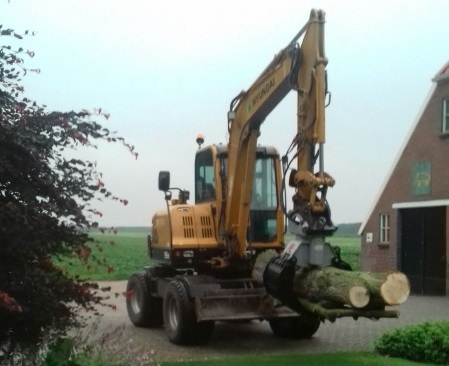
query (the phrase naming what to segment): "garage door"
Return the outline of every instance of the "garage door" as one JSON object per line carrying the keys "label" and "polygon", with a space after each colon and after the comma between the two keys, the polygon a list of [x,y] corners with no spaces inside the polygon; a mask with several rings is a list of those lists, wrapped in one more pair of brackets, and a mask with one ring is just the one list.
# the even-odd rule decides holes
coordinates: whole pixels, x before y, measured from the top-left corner
{"label": "garage door", "polygon": [[413,208],[400,210],[400,221],[401,261],[402,271],[409,277],[413,293],[417,294],[436,295],[445,295],[446,261],[446,206],[440,207]]}

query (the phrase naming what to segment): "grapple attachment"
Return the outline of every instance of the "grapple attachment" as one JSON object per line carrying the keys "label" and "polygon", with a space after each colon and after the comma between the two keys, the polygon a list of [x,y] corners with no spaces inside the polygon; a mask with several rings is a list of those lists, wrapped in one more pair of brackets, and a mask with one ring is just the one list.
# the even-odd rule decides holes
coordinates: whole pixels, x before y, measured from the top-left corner
{"label": "grapple attachment", "polygon": [[293,292],[293,284],[296,267],[296,257],[289,258],[284,255],[279,257],[275,257],[270,260],[266,266],[263,275],[263,280],[267,293],[285,304],[290,304]]}
{"label": "grapple attachment", "polygon": [[[326,267],[332,266],[344,270],[351,270],[350,265],[340,259],[339,251],[333,252],[333,257],[329,251],[331,249],[330,245],[321,245],[318,243],[306,243],[290,242],[282,255],[271,259],[266,266],[263,275],[263,281],[267,293],[279,301],[283,305],[289,308],[302,316],[311,316],[329,320],[333,322],[336,318],[347,317],[351,317],[355,319],[362,317],[374,319],[385,318],[397,318],[400,314],[395,310],[388,310],[370,307],[349,307],[342,303],[328,301],[324,303],[315,299],[310,299],[306,297],[300,297],[294,292],[295,278],[295,273],[300,268],[313,268],[318,269],[323,266],[317,265],[317,262],[324,263]],[[308,263],[308,266],[304,266],[303,263]]]}

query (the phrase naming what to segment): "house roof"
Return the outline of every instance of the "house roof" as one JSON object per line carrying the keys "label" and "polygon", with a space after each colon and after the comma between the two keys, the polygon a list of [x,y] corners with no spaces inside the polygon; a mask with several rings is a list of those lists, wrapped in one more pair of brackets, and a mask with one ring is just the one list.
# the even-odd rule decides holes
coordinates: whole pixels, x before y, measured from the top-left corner
{"label": "house roof", "polygon": [[447,62],[437,73],[432,80],[433,81],[437,82],[443,79],[449,78],[449,62]]}

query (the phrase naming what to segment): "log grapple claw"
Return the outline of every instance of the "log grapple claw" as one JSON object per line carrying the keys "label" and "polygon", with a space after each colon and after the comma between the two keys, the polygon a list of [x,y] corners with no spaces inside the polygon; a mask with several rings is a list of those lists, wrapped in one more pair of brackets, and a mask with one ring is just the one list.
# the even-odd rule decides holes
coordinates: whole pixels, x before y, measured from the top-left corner
{"label": "log grapple claw", "polygon": [[285,304],[289,304],[293,294],[293,284],[296,267],[296,261],[295,257],[289,258],[286,256],[279,256],[271,259],[266,266],[263,275],[263,280],[267,293]]}

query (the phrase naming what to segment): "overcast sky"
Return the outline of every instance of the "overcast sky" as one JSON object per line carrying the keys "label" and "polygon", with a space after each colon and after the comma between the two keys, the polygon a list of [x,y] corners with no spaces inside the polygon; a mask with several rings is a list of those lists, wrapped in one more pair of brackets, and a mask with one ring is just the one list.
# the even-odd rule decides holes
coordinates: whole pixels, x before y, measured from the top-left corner
{"label": "overcast sky", "polygon": [[[107,187],[117,195],[130,200],[127,208],[115,203],[99,204],[104,213],[102,225],[149,225],[153,212],[164,205],[163,194],[156,189],[159,170],[171,170],[172,185],[193,191],[193,167],[197,133],[203,133],[207,143],[226,143],[227,121],[226,114],[231,100],[243,89],[247,89],[278,51],[286,45],[307,21],[311,8],[322,8],[326,13],[326,48],[329,89],[332,93],[332,104],[326,109],[327,141],[325,148],[325,168],[338,182],[327,194],[335,223],[364,221],[432,85],[431,79],[449,59],[449,0],[413,1],[307,1],[303,0],[249,1],[189,1],[41,0],[37,1],[3,0],[0,4],[1,24],[19,31],[32,30],[38,34],[21,42],[22,47],[35,51],[36,55],[26,66],[41,68],[42,74],[26,76],[26,95],[54,110],[64,111],[100,107],[112,115],[106,126],[117,131],[136,147],[140,157],[137,161],[120,146],[109,145],[88,153],[89,158],[97,161]],[[266,120],[261,129],[260,144],[275,145],[283,155],[295,132],[296,121],[295,96],[292,92]]]}

